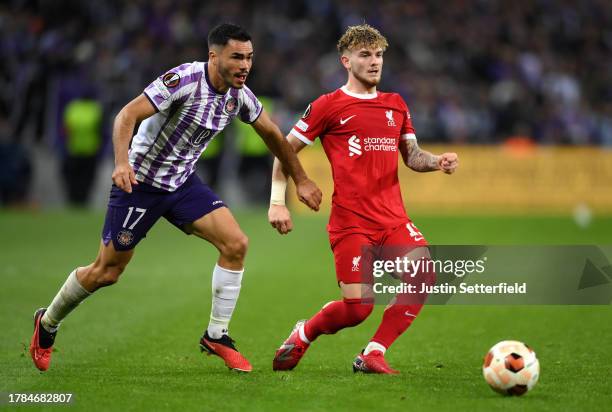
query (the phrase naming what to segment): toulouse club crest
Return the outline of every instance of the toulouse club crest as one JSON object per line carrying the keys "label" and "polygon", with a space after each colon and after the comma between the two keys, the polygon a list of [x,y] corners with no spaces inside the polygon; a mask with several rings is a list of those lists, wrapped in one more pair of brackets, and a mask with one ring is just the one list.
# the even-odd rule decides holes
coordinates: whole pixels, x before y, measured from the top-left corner
{"label": "toulouse club crest", "polygon": [[238,103],[236,98],[232,97],[230,97],[226,102],[224,106],[223,111],[228,115],[232,115],[236,113],[238,109]]}
{"label": "toulouse club crest", "polygon": [[133,233],[129,230],[124,229],[119,232],[117,236],[117,240],[120,245],[124,246],[128,246],[133,242],[134,238],[134,237]]}

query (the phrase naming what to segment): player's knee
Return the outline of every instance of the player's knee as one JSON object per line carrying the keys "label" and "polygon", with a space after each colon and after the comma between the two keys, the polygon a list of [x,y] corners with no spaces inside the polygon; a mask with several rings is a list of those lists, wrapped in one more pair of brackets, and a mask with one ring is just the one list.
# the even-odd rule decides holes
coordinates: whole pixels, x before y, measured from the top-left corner
{"label": "player's knee", "polygon": [[126,264],[112,263],[104,265],[99,268],[98,275],[95,279],[96,286],[99,288],[109,286],[114,284],[118,282],[120,276],[125,269]]}
{"label": "player's knee", "polygon": [[234,261],[242,261],[246,255],[249,241],[247,236],[241,233],[240,235],[236,236],[224,243],[221,249],[221,253],[228,259]]}
{"label": "player's knee", "polygon": [[347,304],[348,314],[349,315],[347,320],[350,322],[350,326],[355,326],[361,323],[368,318],[368,316],[372,313],[374,306],[373,301],[366,299],[344,299],[344,302]]}

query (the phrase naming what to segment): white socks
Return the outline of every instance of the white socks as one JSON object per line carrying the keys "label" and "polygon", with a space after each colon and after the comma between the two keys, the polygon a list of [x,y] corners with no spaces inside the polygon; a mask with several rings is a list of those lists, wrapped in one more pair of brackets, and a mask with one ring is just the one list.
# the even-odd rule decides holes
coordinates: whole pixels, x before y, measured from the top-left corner
{"label": "white socks", "polygon": [[242,277],[244,270],[236,271],[223,268],[215,264],[212,279],[212,305],[210,317],[210,322],[207,329],[209,336],[214,339],[218,339],[228,332],[228,326],[240,292]]}
{"label": "white socks", "polygon": [[[243,270],[237,271],[225,269],[215,264],[212,279],[212,306],[208,331],[209,336],[214,339],[220,339],[223,334],[227,334],[228,326],[240,292]],[[56,331],[61,321],[91,293],[82,287],[77,278],[75,269],[69,276],[47,309],[41,320],[42,325],[49,333]]]}
{"label": "white socks", "polygon": [[65,282],[47,309],[41,320],[42,326],[50,333],[56,331],[61,321],[77,306],[86,298],[91,294],[81,286],[76,276],[76,268],[70,274]]}
{"label": "white socks", "polygon": [[382,345],[376,342],[369,342],[364,351],[364,355],[368,355],[370,352],[375,351],[380,351],[384,354],[386,350],[386,348]]}

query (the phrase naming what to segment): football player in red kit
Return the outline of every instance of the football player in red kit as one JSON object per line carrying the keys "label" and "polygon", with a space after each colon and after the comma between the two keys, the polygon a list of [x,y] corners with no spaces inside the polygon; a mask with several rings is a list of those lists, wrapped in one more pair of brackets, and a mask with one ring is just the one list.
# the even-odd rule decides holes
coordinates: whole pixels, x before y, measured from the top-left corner
{"label": "football player in red kit", "polygon": [[[376,91],[382,75],[383,53],[389,44],[379,31],[366,24],[348,28],[337,44],[341,62],[348,72],[348,82],[336,91],[321,96],[309,105],[302,117],[286,137],[296,152],[319,138],[331,164],[334,184],[331,215],[327,229],[335,261],[337,279],[342,295],[342,300],[330,302],[311,318],[297,323],[289,337],[277,351],[273,363],[273,370],[291,370],[296,366],[312,342],[322,334],[333,334],[344,328],[359,325],[373,310],[373,295],[370,281],[363,278],[360,268],[363,247],[390,247],[405,246],[411,249],[420,248],[422,255],[429,256],[425,248],[427,244],[423,236],[407,216],[402,200],[398,177],[398,150],[406,166],[418,172],[441,171],[451,175],[459,164],[456,153],[432,154],[419,148],[411,121],[409,109],[399,94]],[[421,309],[422,302],[408,302],[399,295],[386,309],[379,327],[363,351],[353,362],[353,371],[391,374],[399,372],[390,368],[384,358],[385,351],[410,325]],[[291,216],[284,202],[287,178],[277,158],[274,163],[269,221],[282,235],[292,230]]]}

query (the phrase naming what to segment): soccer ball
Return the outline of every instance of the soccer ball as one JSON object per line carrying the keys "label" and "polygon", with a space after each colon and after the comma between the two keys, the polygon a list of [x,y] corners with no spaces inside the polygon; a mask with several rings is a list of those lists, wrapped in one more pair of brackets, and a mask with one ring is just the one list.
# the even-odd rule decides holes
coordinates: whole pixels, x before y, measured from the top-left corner
{"label": "soccer ball", "polygon": [[492,389],[501,394],[508,395],[521,396],[533,388],[538,381],[540,369],[538,360],[534,351],[527,345],[520,341],[502,341],[493,346],[485,356],[483,366],[483,376]]}

